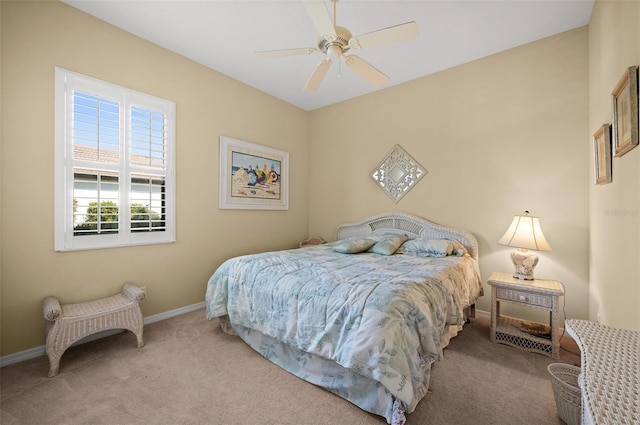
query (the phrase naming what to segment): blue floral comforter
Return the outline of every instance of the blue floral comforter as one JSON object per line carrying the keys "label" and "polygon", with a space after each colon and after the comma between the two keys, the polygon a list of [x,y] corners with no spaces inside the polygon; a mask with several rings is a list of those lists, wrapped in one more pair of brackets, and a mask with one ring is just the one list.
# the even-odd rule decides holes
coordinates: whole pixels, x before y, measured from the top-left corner
{"label": "blue floral comforter", "polygon": [[404,402],[410,413],[426,391],[429,382],[424,382],[424,367],[442,356],[441,337],[449,325],[460,325],[464,322],[463,309],[473,303],[483,290],[476,261],[469,257],[424,258],[398,254],[389,256],[370,253],[344,254],[332,252],[331,243],[307,248],[264,253],[233,258],[222,264],[209,280],[206,295],[207,317],[212,318],[228,315],[231,324],[257,331],[285,344],[334,362],[361,375],[381,383],[395,398]]}

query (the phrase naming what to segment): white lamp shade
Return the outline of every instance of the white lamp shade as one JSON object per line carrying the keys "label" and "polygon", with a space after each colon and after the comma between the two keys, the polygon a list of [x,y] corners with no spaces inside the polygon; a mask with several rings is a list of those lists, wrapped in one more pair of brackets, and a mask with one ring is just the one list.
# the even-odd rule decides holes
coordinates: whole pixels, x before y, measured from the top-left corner
{"label": "white lamp shade", "polygon": [[498,242],[500,244],[523,249],[527,249],[549,251],[552,249],[543,235],[538,217],[524,216],[516,215],[507,231]]}

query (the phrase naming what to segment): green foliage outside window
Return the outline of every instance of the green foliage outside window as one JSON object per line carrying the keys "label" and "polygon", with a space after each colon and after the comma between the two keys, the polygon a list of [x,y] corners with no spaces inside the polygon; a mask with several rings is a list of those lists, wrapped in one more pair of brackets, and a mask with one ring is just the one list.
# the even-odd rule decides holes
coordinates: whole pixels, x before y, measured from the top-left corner
{"label": "green foliage outside window", "polygon": [[[83,222],[74,226],[74,230],[75,234],[115,233],[118,231],[118,222],[119,212],[117,204],[113,201],[102,201],[100,204],[100,211],[98,211],[98,203],[95,201],[89,203]],[[131,228],[141,230],[150,230],[154,227],[164,227],[164,223],[158,213],[141,204],[133,203],[131,206]],[[77,205],[74,199],[74,210],[76,210]],[[101,227],[98,232],[98,225]]]}

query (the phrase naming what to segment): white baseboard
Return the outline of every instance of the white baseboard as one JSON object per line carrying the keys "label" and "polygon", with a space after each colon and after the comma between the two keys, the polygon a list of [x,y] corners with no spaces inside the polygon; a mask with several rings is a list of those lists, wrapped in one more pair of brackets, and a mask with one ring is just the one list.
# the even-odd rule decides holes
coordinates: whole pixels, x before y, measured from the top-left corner
{"label": "white baseboard", "polygon": [[[47,353],[44,345],[37,347],[0,357],[0,368],[5,366],[43,356]],[[165,312],[150,316],[144,318],[144,324],[146,325],[197,310],[205,307],[205,301]],[[86,337],[72,345],[77,345],[116,334],[124,331],[116,329],[97,333]]]}
{"label": "white baseboard", "polygon": [[205,302],[203,301],[198,303],[169,311],[150,316],[144,318],[144,324],[147,325],[153,323],[173,317],[188,313],[196,310],[205,308]]}
{"label": "white baseboard", "polygon": [[[0,368],[12,364],[28,360],[42,356],[46,354],[44,345],[34,348],[0,357]],[[146,325],[200,309],[205,307],[205,301],[165,312],[150,316],[144,318],[144,324]],[[80,344],[113,335],[123,331],[119,330],[111,330],[94,334],[87,337],[73,345]],[[476,310],[476,317],[481,317],[490,319],[491,313],[483,310]]]}
{"label": "white baseboard", "polygon": [[488,319],[490,319],[491,315],[491,313],[487,311],[481,310],[476,310],[476,317],[480,317]]}

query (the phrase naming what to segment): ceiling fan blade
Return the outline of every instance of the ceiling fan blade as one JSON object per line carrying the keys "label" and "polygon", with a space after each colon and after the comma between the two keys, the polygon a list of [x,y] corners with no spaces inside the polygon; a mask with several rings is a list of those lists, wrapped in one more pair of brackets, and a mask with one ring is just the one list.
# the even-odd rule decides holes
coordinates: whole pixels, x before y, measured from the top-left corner
{"label": "ceiling fan blade", "polygon": [[319,63],[305,85],[304,90],[306,92],[314,92],[319,86],[331,65],[332,61],[329,59],[325,59]]}
{"label": "ceiling fan blade", "polygon": [[353,48],[357,48],[361,49],[380,46],[393,43],[412,40],[418,38],[418,28],[416,23],[412,21],[405,23],[390,27],[353,37],[349,42],[349,46]]}
{"label": "ceiling fan blade", "polygon": [[346,65],[362,77],[377,87],[384,85],[390,78],[367,62],[355,55],[344,56]]}
{"label": "ceiling fan blade", "polygon": [[308,55],[318,51],[317,48],[310,47],[308,48],[296,48],[275,50],[254,52],[255,56],[263,58],[271,58],[288,56],[297,55]]}
{"label": "ceiling fan blade", "polygon": [[315,1],[311,0],[302,2],[318,33],[320,34],[321,38],[334,40],[337,37],[333,23],[323,1]]}

